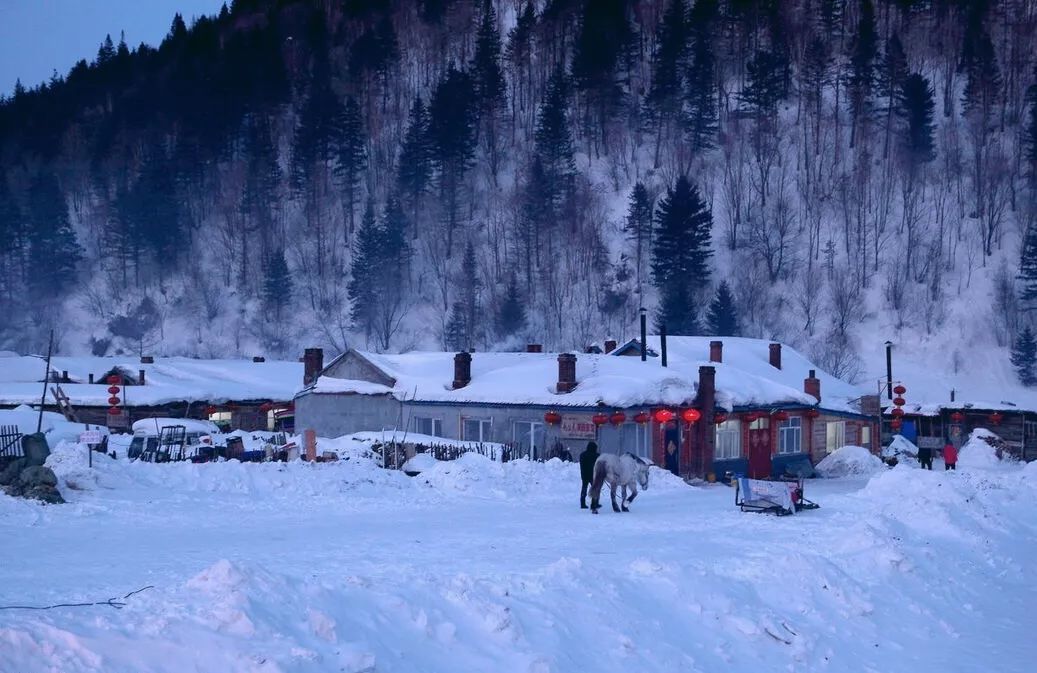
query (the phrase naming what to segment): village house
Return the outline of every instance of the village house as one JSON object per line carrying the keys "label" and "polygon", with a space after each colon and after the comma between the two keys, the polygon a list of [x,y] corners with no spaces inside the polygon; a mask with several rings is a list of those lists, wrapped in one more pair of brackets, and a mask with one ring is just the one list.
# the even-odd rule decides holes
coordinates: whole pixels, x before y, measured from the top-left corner
{"label": "village house", "polygon": [[0,353],[0,410],[25,405],[38,407],[43,398],[46,410],[59,412],[78,422],[106,426],[116,430],[128,430],[134,421],[154,417],[190,418],[211,420],[224,427],[247,430],[291,429],[293,414],[291,400],[302,377],[303,363],[296,361],[269,361],[264,358],[207,360],[177,357],[52,357],[49,380],[44,391],[46,361],[42,357]]}
{"label": "village house", "polygon": [[324,367],[322,354],[314,348],[307,351],[303,388],[295,397],[297,430],[312,429],[322,436],[337,436],[365,430],[383,431],[400,439],[408,432],[472,441],[508,443],[515,454],[543,458],[560,442],[575,456],[591,438],[606,452],[631,451],[662,466],[666,444],[674,443],[682,474],[706,477],[738,473],[758,477],[783,474],[791,463],[816,462],[841,445],[856,444],[878,451],[877,399],[862,399],[862,389],[826,374],[794,350],[782,344],[747,338],[669,337],[664,347],[660,337],[649,337],[643,361],[637,340],[620,346],[608,341],[601,353],[542,353],[537,345],[521,353],[418,352],[385,355],[349,349]]}

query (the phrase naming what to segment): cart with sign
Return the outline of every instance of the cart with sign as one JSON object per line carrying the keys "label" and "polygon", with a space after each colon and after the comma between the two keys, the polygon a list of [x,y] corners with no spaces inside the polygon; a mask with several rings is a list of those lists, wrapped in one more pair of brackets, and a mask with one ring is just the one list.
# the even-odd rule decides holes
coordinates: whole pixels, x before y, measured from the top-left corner
{"label": "cart with sign", "polygon": [[744,512],[771,513],[780,516],[793,514],[799,511],[817,509],[819,505],[807,499],[804,494],[804,479],[789,477],[773,480],[760,480],[738,477],[736,483],[735,504]]}

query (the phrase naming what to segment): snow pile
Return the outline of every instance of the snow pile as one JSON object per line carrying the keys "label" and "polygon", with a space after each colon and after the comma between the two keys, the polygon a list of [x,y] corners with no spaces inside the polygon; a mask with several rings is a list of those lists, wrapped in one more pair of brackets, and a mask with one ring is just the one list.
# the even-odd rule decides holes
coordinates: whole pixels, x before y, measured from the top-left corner
{"label": "snow pile", "polygon": [[903,464],[912,465],[917,467],[919,464],[917,459],[918,453],[918,447],[908,439],[898,434],[893,437],[889,445],[883,448],[880,456],[884,459],[896,458],[899,464]]}
{"label": "snow pile", "polygon": [[406,473],[420,473],[430,469],[440,462],[432,456],[426,453],[419,453],[407,460],[401,468]]}
{"label": "snow pile", "polygon": [[958,468],[991,468],[998,467],[1005,460],[1009,460],[1011,455],[997,447],[1004,442],[998,435],[984,428],[977,428],[971,432],[968,440],[961,448],[959,453]]}
{"label": "snow pile", "polygon": [[[40,431],[44,433],[51,448],[63,441],[77,441],[80,434],[90,429],[108,435],[108,429],[103,426],[82,424],[67,421],[62,414],[44,411]],[[19,431],[24,434],[31,434],[37,432],[37,426],[40,422],[39,411],[28,406],[22,405],[11,409],[0,409],[0,426],[7,425],[17,426]]]}
{"label": "snow pile", "polygon": [[862,446],[843,446],[827,456],[815,466],[815,470],[824,478],[834,478],[852,476],[869,476],[887,469],[882,460]]}

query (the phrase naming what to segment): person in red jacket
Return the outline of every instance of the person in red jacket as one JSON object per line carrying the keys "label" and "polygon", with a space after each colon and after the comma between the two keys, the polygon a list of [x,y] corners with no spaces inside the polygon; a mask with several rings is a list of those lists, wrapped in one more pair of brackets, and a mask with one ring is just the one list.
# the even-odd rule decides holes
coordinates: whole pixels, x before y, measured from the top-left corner
{"label": "person in red jacket", "polygon": [[948,440],[943,449],[943,457],[945,464],[945,470],[956,470],[957,454],[957,448]]}

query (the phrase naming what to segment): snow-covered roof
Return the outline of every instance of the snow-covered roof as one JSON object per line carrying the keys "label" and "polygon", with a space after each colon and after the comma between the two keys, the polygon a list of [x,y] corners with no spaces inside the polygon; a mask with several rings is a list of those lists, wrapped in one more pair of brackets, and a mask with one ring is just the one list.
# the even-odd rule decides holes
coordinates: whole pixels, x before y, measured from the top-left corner
{"label": "snow-covered roof", "polygon": [[[116,369],[135,381],[140,370],[145,370],[145,385],[126,386],[120,394],[126,406],[151,406],[181,401],[221,403],[231,401],[265,400],[290,401],[303,380],[303,364],[295,361],[207,360],[178,357],[165,358],[155,357],[153,363],[140,363],[139,358],[127,357],[54,356],[51,364],[52,376],[67,371],[71,382],[59,384],[74,406],[106,406],[109,395],[103,376]],[[0,353],[0,405],[39,404],[46,365],[42,357]],[[48,391],[47,403],[52,405],[53,399]],[[91,374],[97,383],[88,384]]]}
{"label": "snow-covered roof", "polygon": [[[662,367],[659,357],[643,362],[637,357],[578,353],[576,371],[577,387],[571,393],[556,392],[558,372],[557,353],[472,353],[470,384],[453,390],[454,354],[447,352],[415,352],[400,354],[377,354],[351,350],[329,365],[315,383],[300,394],[385,394],[403,401],[539,405],[550,406],[605,406],[621,408],[661,404],[678,405],[691,403],[696,397],[700,365],[716,367],[717,404],[726,408],[775,405],[813,405],[818,401],[803,391],[804,380],[812,368],[821,382],[822,408],[854,412],[857,406],[850,404],[865,392],[824,372],[787,345],[782,348],[782,370],[769,365],[769,341],[741,338],[724,338],[723,363],[709,362],[709,337],[668,337],[668,367]],[[381,376],[368,376],[357,362],[371,364]],[[650,347],[659,351],[658,337],[649,338]]]}

